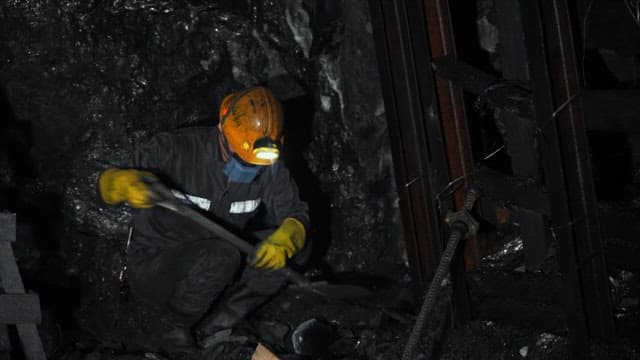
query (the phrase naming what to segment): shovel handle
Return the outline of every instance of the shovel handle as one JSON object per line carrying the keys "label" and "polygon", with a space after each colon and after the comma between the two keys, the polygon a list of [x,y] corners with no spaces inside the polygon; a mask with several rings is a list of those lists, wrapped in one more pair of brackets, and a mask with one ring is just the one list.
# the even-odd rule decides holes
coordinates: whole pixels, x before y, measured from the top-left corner
{"label": "shovel handle", "polygon": [[[255,249],[253,245],[202,214],[190,206],[175,198],[172,192],[169,188],[156,178],[147,177],[142,179],[144,180],[156,201],[156,205],[160,206],[177,213],[188,218],[229,242],[245,254],[251,256],[255,255]],[[275,271],[284,276],[293,283],[300,286],[309,285],[310,281],[303,275],[287,267]]]}
{"label": "shovel handle", "polygon": [[277,270],[275,270],[283,275],[293,283],[299,286],[303,286],[310,285],[311,283],[305,276],[299,273],[288,267],[284,267],[284,268]]}

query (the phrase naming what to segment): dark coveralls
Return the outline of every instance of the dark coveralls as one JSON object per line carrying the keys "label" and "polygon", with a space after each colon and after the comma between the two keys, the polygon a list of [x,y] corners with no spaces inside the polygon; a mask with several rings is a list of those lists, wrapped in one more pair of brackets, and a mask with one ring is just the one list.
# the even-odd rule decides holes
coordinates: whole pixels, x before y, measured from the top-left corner
{"label": "dark coveralls", "polygon": [[[211,334],[216,331],[233,327],[248,313],[263,303],[284,285],[286,279],[271,272],[246,266],[246,257],[233,246],[188,219],[158,206],[141,210],[134,216],[132,241],[128,250],[129,280],[133,293],[147,301],[169,310],[180,318],[184,326],[191,326],[206,313],[206,333]],[[297,187],[281,160],[263,169],[252,183],[230,183],[223,171],[224,164],[220,152],[218,138],[219,130],[215,127],[198,127],[180,130],[176,133],[161,133],[135,152],[134,168],[148,170],[172,183],[172,188],[179,190],[178,197],[200,208],[211,218],[233,231],[247,230],[258,213],[265,231],[257,232],[264,239],[288,217],[296,218],[308,227],[308,205],[300,200]]]}

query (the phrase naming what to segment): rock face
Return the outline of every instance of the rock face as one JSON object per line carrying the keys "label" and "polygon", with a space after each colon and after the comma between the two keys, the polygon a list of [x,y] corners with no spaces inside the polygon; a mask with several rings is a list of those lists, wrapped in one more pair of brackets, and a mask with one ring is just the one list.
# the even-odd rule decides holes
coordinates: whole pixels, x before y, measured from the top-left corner
{"label": "rock face", "polygon": [[311,168],[330,197],[332,234],[339,234],[328,251],[328,259],[343,271],[373,271],[380,262],[392,263],[397,261],[401,253],[398,240],[402,238],[395,186],[391,170],[392,166],[385,123],[384,110],[374,52],[371,26],[368,16],[368,9],[359,2],[345,2],[339,32],[335,35],[337,43],[319,54],[318,89],[320,111],[316,113],[313,130],[314,136],[307,157]]}
{"label": "rock face", "polygon": [[[270,86],[283,101],[286,118],[286,147],[284,156],[300,186],[302,197],[310,203],[313,224],[310,233],[315,245],[312,262],[331,272],[359,272],[397,278],[405,274],[400,221],[367,2],[294,0],[264,1],[165,1],[159,0],[63,1],[32,0],[4,2],[0,9],[0,81],[4,119],[0,206],[18,213],[20,244],[17,252],[29,282],[43,297],[43,303],[57,304],[70,297],[87,309],[116,297],[131,213],[128,207],[106,207],[96,196],[95,185],[100,169],[127,163],[136,147],[155,133],[187,126],[216,124],[219,103],[228,92],[258,84]],[[75,307],[64,306],[65,313]]]}

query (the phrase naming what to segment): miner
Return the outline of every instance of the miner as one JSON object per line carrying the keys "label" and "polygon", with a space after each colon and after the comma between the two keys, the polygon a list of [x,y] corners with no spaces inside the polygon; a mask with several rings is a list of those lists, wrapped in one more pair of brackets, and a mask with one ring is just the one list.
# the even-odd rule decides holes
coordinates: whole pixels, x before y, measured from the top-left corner
{"label": "miner", "polygon": [[[309,221],[307,204],[299,198],[298,189],[284,163],[278,160],[283,140],[283,117],[281,104],[267,87],[254,87],[227,95],[220,105],[218,126],[186,128],[172,133],[161,133],[136,150],[130,165],[109,168],[101,172],[98,182],[99,193],[105,203],[111,205],[126,203],[136,209],[133,220],[131,241],[127,251],[128,281],[134,295],[169,312],[174,325],[160,339],[168,345],[188,347],[194,343],[204,346],[220,334],[226,334],[248,314],[284,286],[286,280],[274,270],[282,268],[305,247],[305,236]],[[255,254],[246,257],[234,246],[185,218],[155,204],[149,184],[150,177],[171,185],[175,197],[198,208],[213,220],[233,231],[255,240]]]}

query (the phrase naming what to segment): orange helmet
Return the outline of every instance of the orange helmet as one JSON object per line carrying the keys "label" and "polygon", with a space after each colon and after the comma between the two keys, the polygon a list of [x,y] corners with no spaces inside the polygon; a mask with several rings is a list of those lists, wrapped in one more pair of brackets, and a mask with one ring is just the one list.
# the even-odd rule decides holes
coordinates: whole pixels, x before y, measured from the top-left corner
{"label": "orange helmet", "polygon": [[283,119],[281,104],[271,91],[264,87],[255,87],[228,95],[223,99],[220,109],[220,128],[231,151],[238,155],[245,162],[256,165],[272,165],[279,156],[279,150],[282,139]]}

